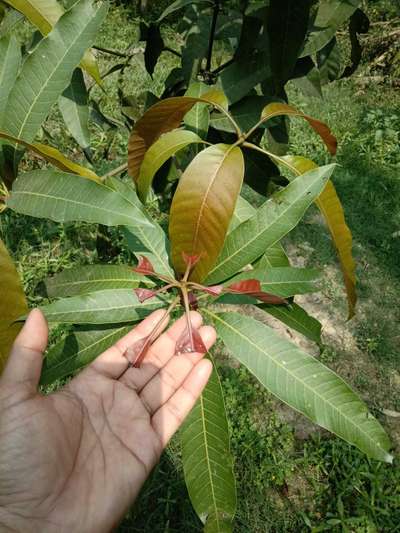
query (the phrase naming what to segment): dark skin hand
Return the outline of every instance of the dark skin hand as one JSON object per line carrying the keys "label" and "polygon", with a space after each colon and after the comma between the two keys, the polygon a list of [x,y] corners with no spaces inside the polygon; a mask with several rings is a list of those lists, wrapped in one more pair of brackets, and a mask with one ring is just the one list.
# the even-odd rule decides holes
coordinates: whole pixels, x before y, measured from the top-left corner
{"label": "dark skin hand", "polygon": [[[212,370],[211,363],[200,354],[175,355],[175,344],[185,326],[185,318],[179,319],[153,343],[140,369],[130,368],[123,352],[138,339],[149,334],[165,312],[156,311],[99,357],[58,392],[45,396],[38,392],[38,385],[48,333],[47,323],[39,310],[33,310],[16,340],[6,367],[0,379],[0,532],[37,532],[99,533],[111,531],[123,517],[170,439],[191,409],[207,382]],[[209,326],[202,326],[201,315],[192,311],[191,322],[199,331],[207,348],[215,342],[215,330]],[[165,317],[165,329],[169,320]]]}

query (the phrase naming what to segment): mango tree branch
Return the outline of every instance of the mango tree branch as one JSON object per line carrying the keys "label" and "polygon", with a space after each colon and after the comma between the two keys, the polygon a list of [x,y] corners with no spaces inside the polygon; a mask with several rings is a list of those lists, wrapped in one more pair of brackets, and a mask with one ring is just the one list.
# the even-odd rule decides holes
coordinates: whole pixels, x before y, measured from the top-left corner
{"label": "mango tree branch", "polygon": [[207,55],[206,70],[208,72],[210,72],[211,68],[212,53],[214,40],[215,36],[216,26],[218,16],[220,9],[220,0],[215,0],[214,5],[213,15],[211,23],[209,42]]}
{"label": "mango tree branch", "polygon": [[251,143],[244,141],[242,144],[243,147],[252,149],[261,153],[262,153],[270,158],[277,163],[282,165],[291,170],[294,174],[298,175],[302,175],[301,174],[296,167],[292,166],[289,162],[282,158],[252,143]]}

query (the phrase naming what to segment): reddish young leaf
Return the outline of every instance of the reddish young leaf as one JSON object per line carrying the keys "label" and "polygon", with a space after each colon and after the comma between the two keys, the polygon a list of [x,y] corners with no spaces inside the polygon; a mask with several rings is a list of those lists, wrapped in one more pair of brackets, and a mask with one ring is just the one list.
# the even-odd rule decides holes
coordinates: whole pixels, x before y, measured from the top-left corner
{"label": "reddish young leaf", "polygon": [[207,349],[202,340],[200,334],[197,329],[193,328],[191,329],[191,336],[187,325],[185,329],[179,338],[176,344],[176,351],[178,354],[191,353],[206,353]]}
{"label": "reddish young leaf", "polygon": [[138,368],[140,364],[145,356],[151,344],[149,341],[150,339],[150,335],[139,340],[125,350],[124,355],[129,362],[131,366]]}
{"label": "reddish young leaf", "polygon": [[248,279],[232,284],[225,289],[226,292],[244,294],[251,296],[269,304],[287,304],[286,300],[278,296],[273,295],[269,293],[262,291],[261,285],[259,280],[253,279]]}
{"label": "reddish young leaf", "polygon": [[151,275],[155,274],[155,272],[153,266],[149,260],[149,259],[143,256],[140,256],[137,266],[133,269],[133,271],[146,275]]}
{"label": "reddish young leaf", "polygon": [[188,267],[193,268],[200,259],[201,255],[202,254],[192,255],[188,254],[183,251],[182,252],[182,257],[184,262],[187,268]]}
{"label": "reddish young leaf", "polygon": [[150,298],[156,295],[157,291],[149,290],[151,289],[141,288],[135,288],[137,289],[133,289],[136,295],[141,303]]}
{"label": "reddish young leaf", "polygon": [[215,285],[211,286],[201,286],[201,289],[199,286],[199,290],[201,290],[210,294],[214,296],[218,296],[222,293],[224,288],[223,285]]}
{"label": "reddish young leaf", "polygon": [[232,293],[238,293],[247,294],[257,292],[262,292],[260,281],[255,279],[249,279],[234,283],[228,286],[225,290]]}

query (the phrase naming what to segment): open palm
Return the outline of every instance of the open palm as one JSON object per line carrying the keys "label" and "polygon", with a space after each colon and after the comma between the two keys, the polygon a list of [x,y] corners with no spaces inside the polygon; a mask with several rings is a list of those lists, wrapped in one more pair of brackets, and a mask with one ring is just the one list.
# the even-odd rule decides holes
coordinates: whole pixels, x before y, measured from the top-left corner
{"label": "open palm", "polygon": [[[190,410],[207,382],[212,365],[199,354],[175,355],[175,345],[184,328],[183,318],[176,322],[154,342],[141,368],[129,368],[123,352],[137,340],[149,334],[164,312],[157,311],[100,356],[58,393],[44,396],[37,392],[43,352],[47,344],[47,324],[38,310],[31,313],[15,344],[0,383],[0,531],[59,532],[108,532],[116,525],[134,499],[165,446]],[[208,347],[215,341],[215,331],[209,326],[201,326],[201,315],[192,312],[191,320]]]}

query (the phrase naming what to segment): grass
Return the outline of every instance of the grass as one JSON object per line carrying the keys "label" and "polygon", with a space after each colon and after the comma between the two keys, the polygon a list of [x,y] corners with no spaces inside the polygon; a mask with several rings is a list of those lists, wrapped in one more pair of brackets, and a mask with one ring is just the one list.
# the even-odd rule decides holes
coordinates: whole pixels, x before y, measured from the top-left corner
{"label": "grass", "polygon": [[[391,435],[398,454],[400,447],[400,437],[397,419],[383,415],[383,409],[400,411],[399,328],[398,286],[400,275],[400,159],[398,147],[400,126],[399,95],[386,86],[362,88],[351,80],[330,84],[323,101],[305,98],[292,87],[290,100],[307,112],[327,122],[339,139],[338,166],[333,178],[354,236],[354,251],[357,261],[359,303],[357,316],[349,323],[345,322],[346,308],[339,268],[329,236],[316,210],[310,208],[304,220],[285,241],[294,264],[309,264],[323,269],[325,282],[320,296],[304,297],[304,306],[324,323],[324,349],[321,360],[339,372],[360,394]],[[400,473],[396,467],[368,460],[362,453],[314,426],[284,407],[263,389],[246,370],[236,368],[219,346],[215,350],[220,370],[230,424],[231,442],[238,485],[238,510],[234,530],[241,533],[322,531],[368,533],[398,531],[400,520]],[[99,262],[96,227],[82,224],[59,225],[6,212],[0,218],[0,234],[16,259],[30,304],[37,305],[47,300],[41,284],[46,277],[73,265]],[[201,525],[190,504],[184,482],[178,440],[174,439],[143,489],[142,494],[119,527],[117,531],[192,532],[201,531]],[[92,142],[95,170],[101,174],[125,161],[128,130],[123,128],[104,130],[92,124]],[[152,80],[145,71],[140,54],[134,58],[124,77],[124,93],[144,99],[143,92],[150,91],[160,97],[164,75],[176,65],[176,59],[170,54],[164,54]],[[138,24],[125,22],[132,14],[128,8],[119,5],[110,11],[107,23],[99,33],[97,45],[123,50],[137,41]],[[305,124],[293,121],[290,152],[310,156],[320,164],[330,160],[319,141]],[[78,160],[84,158],[54,112],[47,124],[52,143]],[[104,92],[95,87],[92,91],[104,112],[119,120],[124,120],[118,110],[115,73],[106,78]],[[120,245],[119,233],[113,231],[107,235],[118,253],[110,260],[127,263],[133,259]],[[120,59],[100,53],[101,70],[105,72]]]}

